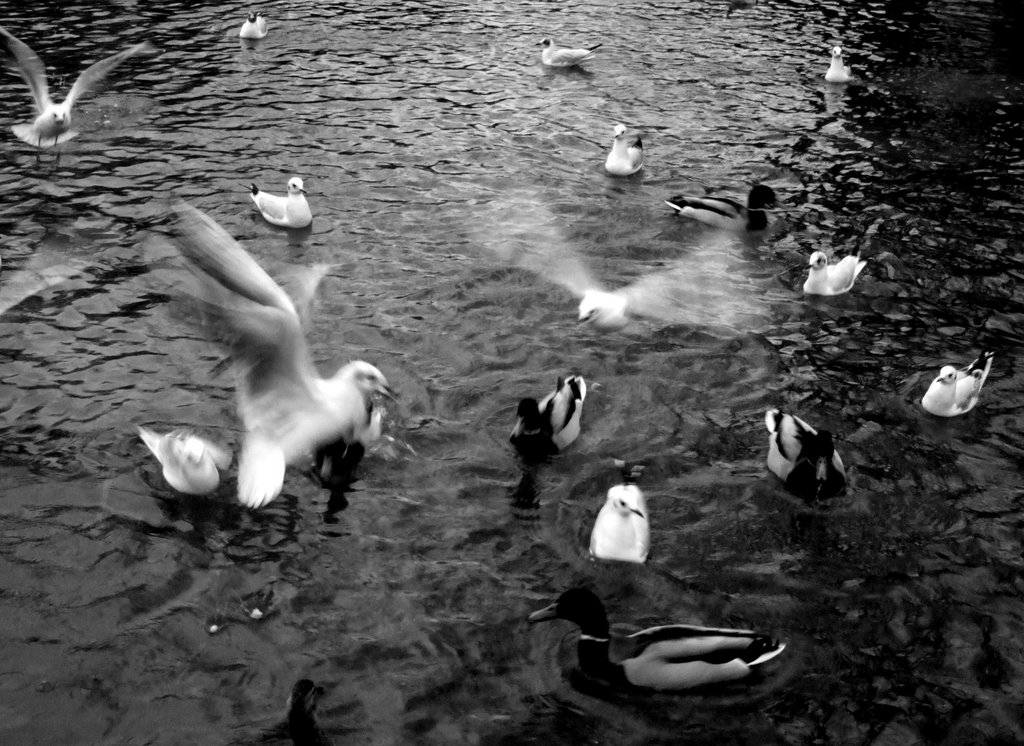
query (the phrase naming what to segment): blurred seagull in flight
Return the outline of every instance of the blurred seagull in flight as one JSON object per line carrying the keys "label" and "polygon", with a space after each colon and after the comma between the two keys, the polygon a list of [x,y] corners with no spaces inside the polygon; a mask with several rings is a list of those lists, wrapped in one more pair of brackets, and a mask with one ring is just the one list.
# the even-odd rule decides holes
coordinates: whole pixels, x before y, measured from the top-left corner
{"label": "blurred seagull in flight", "polygon": [[941,369],[938,377],[932,382],[921,401],[923,408],[931,414],[942,417],[951,417],[967,413],[976,406],[983,386],[991,369],[994,355],[991,351],[984,351],[971,364],[958,370],[953,365],[946,365]]}
{"label": "blurred seagull in flight", "polygon": [[859,253],[845,257],[837,263],[830,265],[826,253],[819,251],[814,251],[809,260],[809,274],[803,286],[804,294],[825,295],[829,296],[843,294],[849,291],[853,286],[855,280],[866,264],[866,260],[861,260]]}
{"label": "blurred seagull in flight", "polygon": [[307,201],[302,179],[298,177],[292,177],[287,183],[287,195],[282,197],[260,190],[255,183],[251,185],[251,197],[265,219],[275,225],[288,228],[302,228],[308,226],[312,221],[312,214]]}
{"label": "blurred seagull in flight", "polygon": [[853,80],[853,76],[850,67],[843,64],[843,49],[839,46],[834,46],[831,53],[831,59],[829,67],[824,77],[827,82],[834,83],[847,83]]}
{"label": "blurred seagull in flight", "polygon": [[155,51],[155,47],[146,41],[92,64],[81,73],[62,103],[57,104],[50,99],[44,64],[33,50],[1,26],[0,32],[17,64],[17,70],[29,87],[36,107],[37,117],[31,124],[14,125],[11,129],[17,137],[27,143],[41,147],[53,146],[75,137],[79,132],[72,130],[72,109],[77,100],[94,88],[116,67],[128,58],[143,52]]}
{"label": "blurred seagull in flight", "polygon": [[141,426],[136,429],[143,441],[163,467],[163,476],[174,489],[185,494],[204,495],[214,491],[220,482],[219,470],[228,469],[232,460],[231,452],[187,430],[176,430],[166,434],[160,434]]}
{"label": "blurred seagull in flight", "polygon": [[599,44],[589,48],[556,48],[550,38],[545,38],[540,41],[542,48],[542,63],[547,66],[556,67],[573,67],[591,58],[597,49],[603,45]]}
{"label": "blurred seagull in flight", "polygon": [[239,37],[245,39],[257,40],[265,37],[268,33],[266,19],[261,11],[250,11],[239,32]]}
{"label": "blurred seagull in flight", "polygon": [[643,167],[643,148],[641,138],[635,135],[630,137],[626,137],[627,129],[623,124],[615,124],[613,142],[611,150],[606,159],[605,168],[608,173],[618,176],[628,176],[636,173]]}
{"label": "blurred seagull in flight", "polygon": [[192,298],[213,336],[228,348],[235,371],[238,409],[245,431],[239,461],[238,492],[241,503],[258,509],[276,498],[282,489],[286,465],[304,463],[321,447],[339,440],[354,443],[367,426],[372,410],[370,399],[375,394],[394,396],[382,372],[367,362],[355,361],[342,366],[331,378],[322,378],[314,367],[295,304],[234,239],[210,217],[183,202],[177,206],[179,246],[199,284]]}

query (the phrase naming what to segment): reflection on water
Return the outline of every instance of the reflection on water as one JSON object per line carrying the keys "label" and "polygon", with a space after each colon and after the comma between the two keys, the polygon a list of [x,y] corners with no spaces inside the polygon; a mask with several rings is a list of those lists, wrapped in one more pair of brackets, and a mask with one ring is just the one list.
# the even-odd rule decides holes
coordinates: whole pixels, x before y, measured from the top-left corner
{"label": "reflection on water", "polygon": [[[37,3],[8,11],[1,22],[45,58],[55,94],[91,59],[148,37],[162,51],[81,104],[82,135],[39,158],[7,130],[30,99],[17,75],[1,75],[0,229],[2,550],[4,742],[288,743],[280,725],[291,684],[305,676],[325,686],[321,720],[339,742],[374,743],[893,743],[1016,743],[1024,740],[1021,490],[1021,180],[1024,170],[1020,7],[977,0],[852,4],[775,0],[726,15],[722,3],[471,3],[266,5],[271,34],[251,48],[236,37],[245,12],[206,2]],[[301,266],[329,266],[310,313],[309,343],[321,371],[358,357],[377,364],[402,396],[351,485],[331,492],[294,469],[280,498],[259,514],[238,506],[232,477],[207,499],[174,494],[135,433],[136,424],[195,427],[233,448],[240,442],[232,382],[216,349],[192,331],[172,302],[180,276],[164,217],[179,197],[209,212],[278,280]],[[744,687],[680,696],[604,692],[573,677],[575,633],[564,624],[529,630],[525,615],[577,583],[593,587],[623,630],[665,621],[759,627],[789,642],[778,662]],[[764,410],[777,405],[834,432],[850,478],[845,495],[810,506],[787,494],[765,469]],[[524,470],[507,443],[517,401],[570,369],[592,381],[580,438],[562,455]],[[593,563],[585,549],[614,457],[643,462],[653,548],[645,566]],[[682,190],[740,195],[758,181],[772,185],[782,204],[762,241],[740,241],[675,216],[661,200]],[[650,275],[679,279],[671,317],[640,318],[620,333],[599,333],[575,324],[579,280],[624,287]],[[942,364],[970,359],[986,346],[997,356],[977,410],[948,422],[924,414],[918,400]],[[264,224],[246,195],[249,182],[280,186],[293,174],[304,179],[315,221],[298,237]],[[810,252],[862,253],[870,260],[854,292],[808,301],[799,293]],[[614,180],[602,171],[611,126],[618,121],[643,134],[647,165],[639,178]],[[605,45],[583,71],[550,71],[539,67],[540,38]],[[860,81],[837,88],[822,80],[833,44],[841,42]]]}

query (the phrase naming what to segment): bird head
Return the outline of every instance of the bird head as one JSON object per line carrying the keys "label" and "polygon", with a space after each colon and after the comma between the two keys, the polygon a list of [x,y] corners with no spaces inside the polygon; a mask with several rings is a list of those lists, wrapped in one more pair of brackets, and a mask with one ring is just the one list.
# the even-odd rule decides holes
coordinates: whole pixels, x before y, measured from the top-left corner
{"label": "bird head", "polygon": [[383,374],[375,366],[363,361],[353,361],[342,367],[334,377],[352,382],[366,397],[376,394],[380,394],[392,399],[396,399],[396,394],[391,388]]}
{"label": "bird head", "polygon": [[324,689],[308,679],[301,679],[294,684],[291,694],[288,699],[289,717],[296,715],[304,715],[308,717],[315,715],[318,698],[324,693]]}
{"label": "bird head", "polygon": [[646,517],[640,507],[641,492],[635,484],[626,484],[624,485],[617,485],[608,490],[607,499],[622,516],[627,517],[631,514],[637,515],[642,519]]}
{"label": "bird head", "polygon": [[305,195],[304,185],[302,179],[298,177],[292,177],[288,183],[288,194],[296,194],[300,193]]}
{"label": "bird head", "polygon": [[543,38],[540,43],[541,46],[545,48],[552,46],[552,40],[549,38]]}
{"label": "bird head", "polygon": [[527,620],[531,623],[560,618],[576,623],[584,634],[602,637],[608,636],[607,617],[602,603],[594,593],[584,588],[573,588],[563,593],[554,604],[530,614]]}
{"label": "bird head", "polygon": [[950,365],[948,365],[941,368],[940,373],[935,382],[945,385],[954,384],[957,378],[957,371],[955,367]]}
{"label": "bird head", "polygon": [[544,422],[540,412],[537,400],[533,398],[523,398],[519,403],[517,410],[517,416],[522,426],[516,428],[522,432],[535,432],[544,428]]}
{"label": "bird head", "polygon": [[626,126],[622,124],[616,124],[614,128],[614,137],[613,139],[617,140],[624,136],[627,130]]}
{"label": "bird head", "polygon": [[753,186],[748,196],[748,209],[770,209],[776,207],[776,196],[772,188],[761,184]]}
{"label": "bird head", "polygon": [[625,326],[628,320],[625,314],[625,300],[611,293],[592,289],[585,293],[579,305],[578,322],[592,325],[603,330],[611,330],[620,329]]}
{"label": "bird head", "polygon": [[254,12],[250,11],[247,16],[247,22],[251,23],[255,23],[257,14]]}
{"label": "bird head", "polygon": [[828,261],[826,254],[820,251],[814,251],[809,260],[809,265],[812,271],[824,270],[827,267]]}
{"label": "bird head", "polygon": [[832,48],[831,55],[834,59],[835,58],[841,59],[843,52],[842,48],[837,45]]}

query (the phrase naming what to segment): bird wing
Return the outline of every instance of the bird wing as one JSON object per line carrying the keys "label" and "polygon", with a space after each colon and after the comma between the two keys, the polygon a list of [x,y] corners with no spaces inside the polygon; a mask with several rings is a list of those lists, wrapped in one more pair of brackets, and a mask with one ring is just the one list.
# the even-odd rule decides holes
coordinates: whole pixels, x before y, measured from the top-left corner
{"label": "bird wing", "polygon": [[8,48],[16,60],[19,73],[30,88],[38,113],[42,114],[51,103],[49,96],[44,64],[35,52],[23,42],[0,26],[0,34],[5,38]]}
{"label": "bird wing", "polygon": [[743,215],[744,207],[736,201],[726,198],[698,197],[692,197],[685,195],[678,195],[664,201],[671,207],[679,211],[686,207],[705,210],[729,218],[734,218]]}
{"label": "bird wing", "polygon": [[286,221],[286,212],[287,198],[268,193],[261,190],[253,198],[261,212],[271,220],[280,221]]}
{"label": "bird wing", "polygon": [[282,488],[286,465],[283,452],[275,441],[267,437],[260,431],[246,433],[239,462],[238,485],[238,495],[241,502],[251,508],[261,508],[277,497]]}
{"label": "bird wing", "polygon": [[105,58],[91,65],[81,73],[68,94],[64,103],[70,109],[78,99],[100,83],[103,78],[126,59],[142,52],[155,51],[155,47],[147,41],[133,46],[128,49]]}
{"label": "bird wing", "polygon": [[575,48],[561,48],[553,51],[550,57],[550,65],[567,66],[574,65],[586,60],[594,53],[595,47],[591,49]]}
{"label": "bird wing", "polygon": [[853,285],[855,280],[867,262],[859,259],[859,255],[849,255],[836,264],[828,266],[828,274],[829,284],[836,293],[848,291]]}

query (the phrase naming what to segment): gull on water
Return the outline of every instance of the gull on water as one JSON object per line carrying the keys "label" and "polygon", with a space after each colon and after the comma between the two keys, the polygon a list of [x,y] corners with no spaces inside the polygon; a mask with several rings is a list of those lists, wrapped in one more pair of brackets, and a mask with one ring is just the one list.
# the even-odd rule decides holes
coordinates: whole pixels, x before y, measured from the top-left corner
{"label": "gull on water", "polygon": [[829,265],[826,253],[819,251],[814,251],[809,260],[809,269],[808,276],[803,286],[804,293],[808,294],[832,296],[846,293],[852,288],[855,280],[866,264],[866,260],[861,260],[859,253],[847,256],[835,264]]}
{"label": "gull on water", "polygon": [[991,369],[994,353],[990,351],[984,351],[967,366],[958,370],[952,364],[942,367],[938,377],[932,382],[921,401],[922,407],[931,414],[942,417],[951,417],[967,413],[976,406],[983,386]]}
{"label": "gull on water", "polygon": [[790,491],[807,499],[817,499],[835,496],[845,488],[846,480],[845,468],[829,431],[815,429],[798,417],[773,408],[766,411],[765,424],[770,434],[767,467],[782,480]]}
{"label": "gull on water", "polygon": [[588,48],[556,48],[550,38],[543,38],[540,43],[542,47],[542,64],[553,67],[573,67],[591,58],[595,51],[602,45],[598,44]]}
{"label": "gull on water", "polygon": [[228,469],[232,460],[232,454],[225,449],[187,430],[179,429],[163,435],[141,426],[136,429],[144,443],[163,466],[163,476],[174,489],[185,494],[204,495],[214,491],[220,482],[219,470]]}
{"label": "gull on water", "polygon": [[831,53],[831,58],[829,67],[824,77],[827,82],[834,83],[847,83],[853,80],[853,76],[850,67],[843,64],[843,49],[839,46],[834,46]]}
{"label": "gull on water", "polygon": [[183,202],[176,207],[178,244],[198,282],[191,299],[212,337],[227,347],[235,374],[238,411],[245,431],[239,461],[238,492],[241,503],[257,509],[275,499],[282,490],[286,466],[304,463],[320,448],[343,439],[350,444],[371,425],[370,397],[376,394],[394,396],[384,376],[375,366],[363,361],[350,361],[329,378],[322,378],[314,367],[295,304],[234,239],[209,216]]}
{"label": "gull on water", "polygon": [[266,20],[262,11],[250,11],[239,32],[239,37],[245,39],[250,39],[255,40],[264,38],[268,34]]}
{"label": "gull on water", "polygon": [[541,459],[565,449],[578,437],[583,404],[587,391],[586,384],[582,376],[570,375],[557,378],[555,390],[539,401],[533,398],[523,398],[518,405],[516,422],[510,437],[510,441],[524,456]]}
{"label": "gull on water", "polygon": [[287,183],[287,195],[282,197],[260,190],[254,182],[251,186],[251,197],[265,219],[275,225],[288,228],[302,228],[308,226],[312,221],[312,214],[307,201],[302,179],[298,177],[292,177]]}
{"label": "gull on water", "polygon": [[605,502],[598,514],[591,534],[590,552],[593,556],[601,559],[643,563],[647,558],[650,546],[650,535],[647,510],[644,496],[637,484],[643,466],[616,460],[616,465],[622,472],[623,483],[612,487],[608,490]]}
{"label": "gull on water", "polygon": [[94,88],[116,67],[128,58],[143,52],[155,51],[155,47],[146,41],[92,64],[81,73],[62,103],[57,104],[50,99],[44,64],[33,50],[1,26],[0,32],[16,62],[18,71],[30,89],[36,109],[37,117],[31,124],[15,124],[11,129],[18,138],[30,144],[42,147],[54,146],[75,137],[78,133],[72,129],[72,109],[77,100]]}
{"label": "gull on water", "polygon": [[627,128],[621,124],[615,124],[612,147],[606,159],[605,168],[608,173],[618,176],[626,176],[634,174],[643,167],[643,148],[641,139],[638,135],[626,136]]}
{"label": "gull on water", "polygon": [[757,184],[749,192],[746,207],[729,198],[715,197],[697,197],[680,194],[664,201],[681,215],[692,218],[707,225],[734,231],[756,231],[765,229],[768,224],[767,216],[764,210],[776,207],[776,195],[769,186]]}

